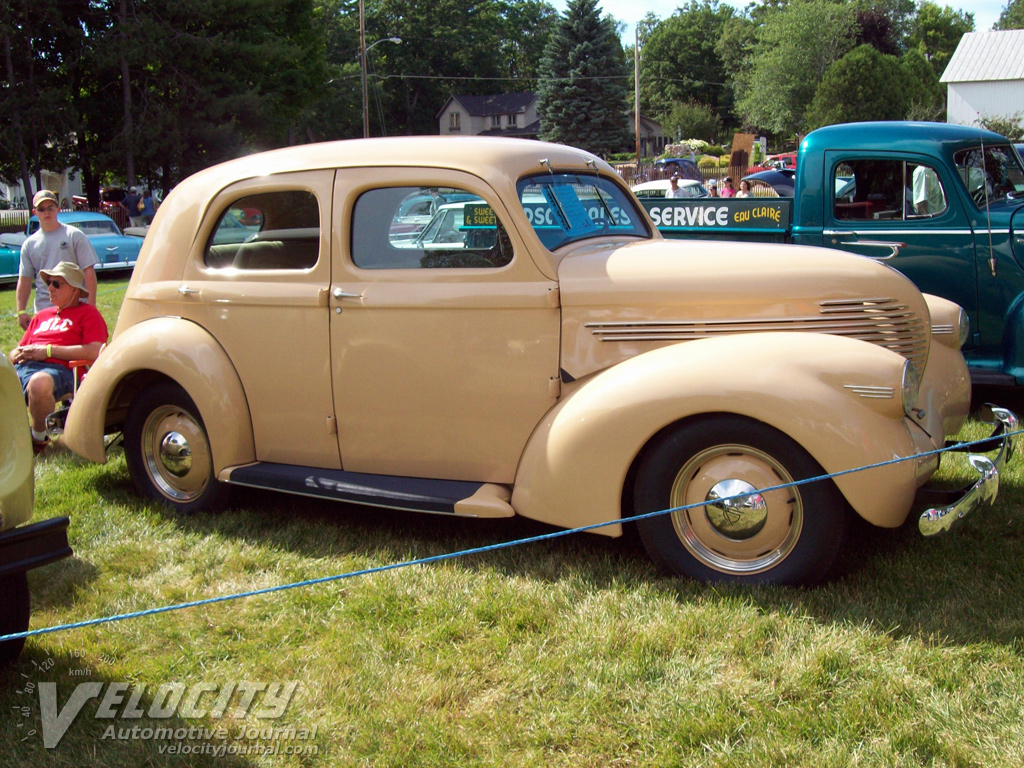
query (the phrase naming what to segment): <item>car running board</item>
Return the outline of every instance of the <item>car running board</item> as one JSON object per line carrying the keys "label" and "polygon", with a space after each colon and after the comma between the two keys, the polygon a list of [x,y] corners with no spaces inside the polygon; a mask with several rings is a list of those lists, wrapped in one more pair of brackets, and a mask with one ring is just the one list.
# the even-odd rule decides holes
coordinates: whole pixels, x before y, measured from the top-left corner
{"label": "car running board", "polygon": [[486,483],[377,475],[263,462],[225,469],[218,477],[223,483],[391,509],[481,518],[512,517],[515,513],[510,504],[511,490],[508,486]]}

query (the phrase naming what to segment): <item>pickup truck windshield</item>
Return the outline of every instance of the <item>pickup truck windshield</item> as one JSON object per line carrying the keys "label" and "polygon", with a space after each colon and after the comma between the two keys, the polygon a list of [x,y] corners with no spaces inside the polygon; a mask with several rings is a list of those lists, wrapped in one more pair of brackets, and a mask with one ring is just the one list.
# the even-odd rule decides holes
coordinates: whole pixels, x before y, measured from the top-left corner
{"label": "pickup truck windshield", "polygon": [[612,181],[594,174],[556,173],[549,172],[522,178],[517,185],[518,195],[527,217],[545,247],[552,250],[573,242],[606,235],[624,235],[648,238],[651,233],[631,197]]}
{"label": "pickup truck windshield", "polygon": [[959,174],[970,196],[979,207],[1004,202],[1008,200],[1018,200],[1024,197],[1024,170],[1019,159],[1010,145],[989,145],[960,151],[955,154],[954,159]]}

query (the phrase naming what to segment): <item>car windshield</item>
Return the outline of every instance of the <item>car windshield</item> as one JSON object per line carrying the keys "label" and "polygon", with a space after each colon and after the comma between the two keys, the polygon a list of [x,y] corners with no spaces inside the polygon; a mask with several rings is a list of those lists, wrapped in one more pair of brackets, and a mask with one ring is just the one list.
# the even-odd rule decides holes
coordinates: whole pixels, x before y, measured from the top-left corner
{"label": "car windshield", "polygon": [[517,185],[518,196],[528,219],[545,247],[552,250],[573,242],[606,235],[623,235],[650,238],[650,232],[632,197],[611,180],[594,174],[556,173],[549,172],[522,178]]}
{"label": "car windshield", "polygon": [[120,234],[114,222],[110,221],[83,221],[79,222],[74,222],[70,224],[81,231],[88,236],[103,235],[115,235]]}
{"label": "car windshield", "polygon": [[980,207],[1000,203],[1009,200],[1019,200],[1024,194],[1024,169],[1021,165],[1021,161],[1012,147],[1008,145],[987,145],[957,152],[954,157],[955,163],[960,177],[972,199]]}

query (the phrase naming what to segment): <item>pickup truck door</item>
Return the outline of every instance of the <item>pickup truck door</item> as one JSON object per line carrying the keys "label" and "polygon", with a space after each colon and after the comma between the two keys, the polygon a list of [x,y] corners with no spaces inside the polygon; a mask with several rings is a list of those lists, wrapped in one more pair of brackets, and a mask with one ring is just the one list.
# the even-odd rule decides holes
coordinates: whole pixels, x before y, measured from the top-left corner
{"label": "pickup truck door", "polygon": [[908,276],[921,291],[944,297],[961,305],[969,314],[972,328],[979,328],[979,308],[974,236],[970,221],[962,207],[956,182],[945,164],[927,156],[901,153],[840,151],[827,151],[825,155],[825,187],[823,221],[823,245],[880,260]]}
{"label": "pickup truck door", "polygon": [[[332,276],[330,295],[331,370],[342,462],[345,471],[385,475],[512,484],[525,442],[558,397],[560,311],[556,284],[539,272],[496,194],[478,178],[464,173],[434,169],[377,168],[339,173],[336,179]],[[424,212],[416,204],[428,200]]]}

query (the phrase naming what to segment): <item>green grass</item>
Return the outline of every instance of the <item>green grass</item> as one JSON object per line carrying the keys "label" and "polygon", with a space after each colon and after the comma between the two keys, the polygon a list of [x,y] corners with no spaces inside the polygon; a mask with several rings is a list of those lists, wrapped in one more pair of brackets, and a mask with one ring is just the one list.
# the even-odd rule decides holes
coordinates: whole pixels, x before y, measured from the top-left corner
{"label": "green grass", "polygon": [[[572,766],[816,766],[1018,766],[1024,763],[1024,574],[1020,568],[1022,473],[1019,459],[1003,483],[999,504],[945,540],[924,541],[911,526],[890,532],[858,527],[833,582],[814,590],[715,588],[658,574],[632,537],[617,541],[582,534],[461,559],[247,599],[30,638],[18,666],[0,674],[0,766]],[[119,450],[105,466],[91,465],[59,448],[37,463],[36,519],[69,514],[75,557],[31,573],[34,628],[314,578],[480,546],[553,530],[526,520],[475,521],[389,512],[264,493],[239,493],[231,511],[182,519],[136,497]],[[39,735],[39,699],[24,687],[38,681],[56,681],[60,708],[79,682],[148,683],[144,709],[158,684],[222,684],[238,680],[301,683],[281,719],[96,719],[98,701],[88,702],[55,751],[43,749]],[[271,740],[233,741],[236,725],[317,726],[312,755],[176,756],[159,753],[160,741],[103,739],[108,726],[228,727],[231,738],[211,744],[273,744]],[[12,291],[0,291],[0,348],[15,342]],[[110,322],[124,283],[100,282],[101,303]]]}

